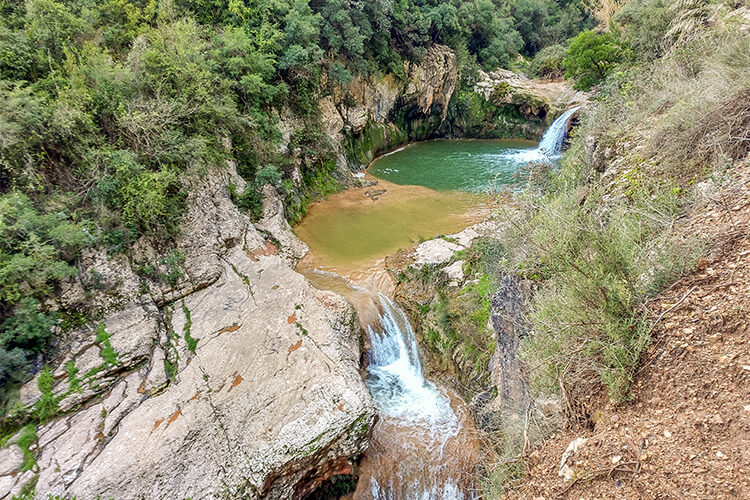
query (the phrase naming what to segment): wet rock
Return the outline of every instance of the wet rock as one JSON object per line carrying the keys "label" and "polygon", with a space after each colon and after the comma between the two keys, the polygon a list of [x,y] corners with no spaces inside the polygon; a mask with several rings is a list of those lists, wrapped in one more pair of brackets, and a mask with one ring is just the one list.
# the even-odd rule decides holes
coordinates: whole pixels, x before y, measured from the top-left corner
{"label": "wet rock", "polygon": [[366,196],[370,198],[371,200],[376,201],[380,196],[384,195],[387,191],[386,189],[375,189],[373,190],[366,190],[364,194]]}
{"label": "wet rock", "polygon": [[370,179],[360,179],[358,182],[358,187],[363,187],[361,188],[368,187],[372,187],[378,185],[378,181]]}

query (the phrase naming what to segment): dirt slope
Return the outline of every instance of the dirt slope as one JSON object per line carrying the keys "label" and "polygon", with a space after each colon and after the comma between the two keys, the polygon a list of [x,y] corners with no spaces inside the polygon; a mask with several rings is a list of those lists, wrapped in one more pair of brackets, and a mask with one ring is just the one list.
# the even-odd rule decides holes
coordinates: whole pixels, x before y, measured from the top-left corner
{"label": "dirt slope", "polygon": [[[633,402],[621,408],[604,400],[593,430],[566,431],[551,438],[529,457],[529,473],[506,497],[529,499],[595,499],[750,498],[750,166],[738,168],[722,190],[705,197],[706,203],[696,209],[684,225],[687,234],[710,235],[710,255],[702,260],[694,273],[682,279],[647,305],[656,323],[653,333],[653,341],[636,378]],[[588,439],[568,461],[575,475],[569,482],[558,476],[562,456],[571,441],[580,437]]]}

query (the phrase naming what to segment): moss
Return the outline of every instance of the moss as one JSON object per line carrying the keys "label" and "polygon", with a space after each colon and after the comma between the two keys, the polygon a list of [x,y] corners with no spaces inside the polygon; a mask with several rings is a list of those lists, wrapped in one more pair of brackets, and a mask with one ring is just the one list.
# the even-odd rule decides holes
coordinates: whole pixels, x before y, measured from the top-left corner
{"label": "moss", "polygon": [[182,309],[185,315],[185,324],[183,328],[184,337],[187,344],[188,350],[193,354],[195,354],[197,345],[199,340],[191,336],[191,328],[192,324],[190,311],[185,304],[184,299],[181,302]]}
{"label": "moss", "polygon": [[167,377],[169,381],[174,381],[175,378],[177,373],[177,367],[171,363],[168,359],[164,358],[164,366]]}
{"label": "moss", "polygon": [[368,119],[363,130],[359,134],[347,136],[345,140],[345,146],[348,159],[355,164],[362,166],[366,166],[379,155],[410,140],[410,135],[404,130],[397,125],[381,124]]}
{"label": "moss", "polygon": [[104,323],[100,322],[98,326],[96,337],[97,342],[103,345],[104,347],[100,352],[101,357],[105,360],[106,365],[113,365],[117,364],[117,354],[111,345],[110,340],[111,335],[105,329]]}
{"label": "moss", "polygon": [[310,171],[306,171],[303,176],[303,184],[301,192],[296,192],[292,185],[291,181],[285,181],[285,191],[287,194],[285,201],[286,217],[290,224],[293,225],[300,221],[306,214],[309,206],[312,202],[343,190],[345,186],[333,177],[337,165],[333,159],[329,159],[318,169]]}

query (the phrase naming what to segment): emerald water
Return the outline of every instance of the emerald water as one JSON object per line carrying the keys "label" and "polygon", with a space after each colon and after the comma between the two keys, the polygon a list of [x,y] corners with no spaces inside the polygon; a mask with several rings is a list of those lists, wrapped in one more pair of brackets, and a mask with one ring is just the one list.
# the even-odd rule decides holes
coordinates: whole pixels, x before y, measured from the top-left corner
{"label": "emerald water", "polygon": [[438,191],[486,192],[490,185],[507,185],[516,181],[515,175],[520,166],[531,160],[537,144],[531,141],[515,140],[434,140],[409,145],[394,152],[379,158],[369,167],[369,173],[373,176],[399,185],[419,185]]}

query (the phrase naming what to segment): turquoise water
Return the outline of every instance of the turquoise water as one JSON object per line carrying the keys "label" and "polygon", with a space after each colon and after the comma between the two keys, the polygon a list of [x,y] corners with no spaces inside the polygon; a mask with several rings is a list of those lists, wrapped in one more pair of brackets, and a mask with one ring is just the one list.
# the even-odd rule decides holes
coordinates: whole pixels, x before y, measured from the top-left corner
{"label": "turquoise water", "polygon": [[517,181],[516,174],[519,168],[527,164],[535,153],[536,143],[522,140],[436,140],[412,144],[378,159],[369,167],[369,173],[375,177],[400,185],[417,185],[440,191],[486,192],[490,186],[511,184]]}

